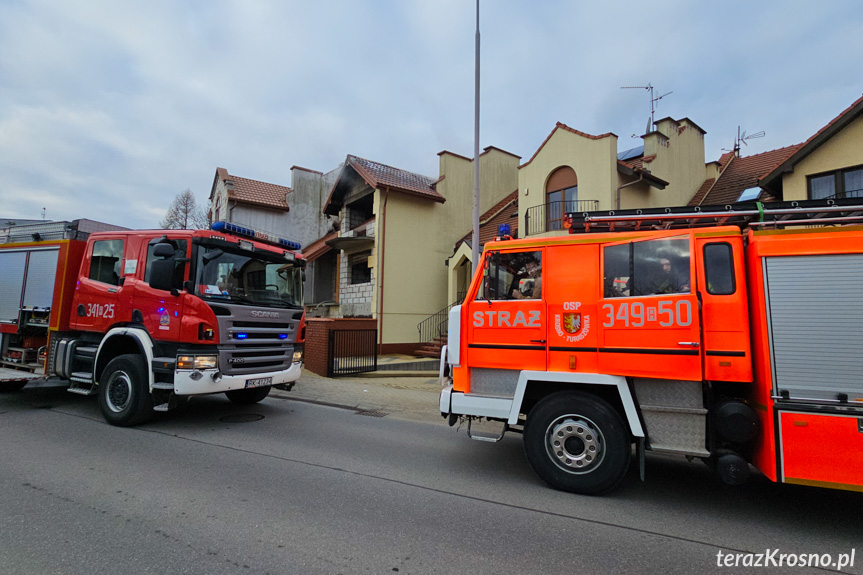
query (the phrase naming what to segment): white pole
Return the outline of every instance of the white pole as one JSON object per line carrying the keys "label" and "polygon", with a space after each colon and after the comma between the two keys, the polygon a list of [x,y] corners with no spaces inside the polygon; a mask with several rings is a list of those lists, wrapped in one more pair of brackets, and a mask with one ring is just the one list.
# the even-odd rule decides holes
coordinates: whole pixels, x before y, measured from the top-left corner
{"label": "white pole", "polygon": [[479,17],[479,0],[476,1],[476,26],[475,49],[475,128],[474,157],[474,195],[473,218],[472,253],[472,270],[475,274],[479,261],[479,230],[480,182],[479,149],[480,95],[480,40]]}

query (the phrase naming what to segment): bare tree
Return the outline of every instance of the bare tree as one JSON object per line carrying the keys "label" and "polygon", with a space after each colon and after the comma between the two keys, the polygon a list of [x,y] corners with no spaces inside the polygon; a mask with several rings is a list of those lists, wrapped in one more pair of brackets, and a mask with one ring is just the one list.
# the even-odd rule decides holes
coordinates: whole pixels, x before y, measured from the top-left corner
{"label": "bare tree", "polygon": [[164,229],[204,229],[208,227],[207,220],[207,216],[203,209],[199,208],[192,192],[188,188],[177,195],[166,213],[165,219],[160,223],[160,227]]}

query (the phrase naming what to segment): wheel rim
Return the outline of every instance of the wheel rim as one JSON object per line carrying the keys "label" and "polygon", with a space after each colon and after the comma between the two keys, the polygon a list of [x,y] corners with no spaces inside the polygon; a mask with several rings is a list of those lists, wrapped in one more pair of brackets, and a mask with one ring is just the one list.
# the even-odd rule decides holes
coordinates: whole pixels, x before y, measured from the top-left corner
{"label": "wheel rim", "polygon": [[132,395],[132,381],[128,374],[122,371],[117,371],[111,375],[106,385],[107,387],[105,396],[107,405],[110,410],[115,413],[119,413],[125,410],[129,405]]}
{"label": "wheel rim", "polygon": [[596,424],[583,416],[572,414],[568,414],[560,417],[551,422],[546,431],[545,438],[546,449],[551,460],[560,468],[568,473],[579,474],[589,473],[599,467],[604,459],[605,451],[604,447],[605,443],[603,435]]}

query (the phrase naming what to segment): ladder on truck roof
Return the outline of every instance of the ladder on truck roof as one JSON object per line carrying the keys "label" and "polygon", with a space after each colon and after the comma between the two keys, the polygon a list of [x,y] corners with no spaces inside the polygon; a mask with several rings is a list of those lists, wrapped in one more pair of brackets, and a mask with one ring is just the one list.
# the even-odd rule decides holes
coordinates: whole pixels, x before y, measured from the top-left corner
{"label": "ladder on truck roof", "polygon": [[660,230],[727,225],[758,228],[799,225],[849,224],[863,221],[863,199],[859,198],[835,199],[761,203],[751,202],[723,205],[639,209],[567,213],[565,224],[569,224],[569,233],[648,230]]}

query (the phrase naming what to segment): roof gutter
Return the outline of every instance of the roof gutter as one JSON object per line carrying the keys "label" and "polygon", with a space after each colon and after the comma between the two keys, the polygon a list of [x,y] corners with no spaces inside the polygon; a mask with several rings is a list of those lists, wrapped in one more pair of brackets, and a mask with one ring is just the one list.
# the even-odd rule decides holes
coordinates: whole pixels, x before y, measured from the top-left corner
{"label": "roof gutter", "polygon": [[386,226],[386,212],[389,190],[386,186],[381,189],[383,193],[383,199],[381,211],[380,226],[378,263],[376,273],[378,284],[377,311],[378,333],[378,355],[382,354],[383,338],[383,311],[384,289],[385,238]]}
{"label": "roof gutter", "polygon": [[644,173],[640,171],[639,175],[639,179],[622,185],[617,188],[616,193],[616,209],[619,210],[621,209],[621,190],[624,188],[635,185],[641,183],[644,179]]}

